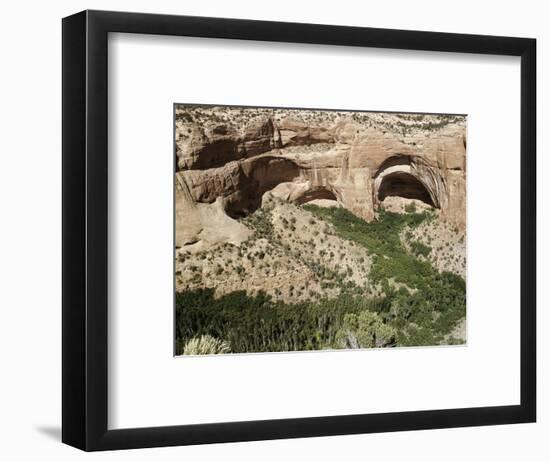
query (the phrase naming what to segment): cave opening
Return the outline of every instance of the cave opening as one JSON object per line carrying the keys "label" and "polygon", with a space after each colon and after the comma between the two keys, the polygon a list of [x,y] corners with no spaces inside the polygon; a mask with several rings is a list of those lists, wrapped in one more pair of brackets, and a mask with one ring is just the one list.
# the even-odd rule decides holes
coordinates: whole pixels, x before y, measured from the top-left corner
{"label": "cave opening", "polygon": [[308,203],[318,205],[325,203],[335,202],[332,206],[337,206],[337,198],[335,194],[330,190],[323,187],[313,188],[305,192],[294,201],[297,205],[303,205]]}
{"label": "cave opening", "polygon": [[261,207],[261,196],[258,192],[256,187],[250,187],[234,194],[231,200],[226,202],[225,207],[225,213],[232,218],[238,220],[244,218],[253,213],[259,208]]}
{"label": "cave opening", "polygon": [[412,174],[404,172],[394,172],[383,177],[383,178],[378,189],[378,201],[383,202],[386,197],[394,196],[409,199],[419,200],[432,207],[436,208],[433,200],[427,188]]}
{"label": "cave opening", "polygon": [[280,185],[292,182],[300,176],[300,170],[296,163],[288,159],[266,156],[244,164],[241,172],[242,176],[239,182],[239,189],[226,198],[224,207],[227,214],[234,219],[241,219],[253,213],[262,206],[263,197],[266,192],[272,191]]}

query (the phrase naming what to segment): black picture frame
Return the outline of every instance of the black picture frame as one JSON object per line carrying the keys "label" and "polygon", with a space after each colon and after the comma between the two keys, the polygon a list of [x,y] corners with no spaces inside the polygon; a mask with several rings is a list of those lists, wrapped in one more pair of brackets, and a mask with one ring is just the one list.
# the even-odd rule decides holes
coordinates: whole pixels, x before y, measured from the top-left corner
{"label": "black picture frame", "polygon": [[[84,11],[63,19],[62,70],[62,150],[62,233],[63,254],[62,259],[62,439],[64,443],[89,451],[350,434],[535,422],[536,416],[536,45],[535,39],[275,22],[99,11]],[[107,45],[109,32],[218,38],[272,42],[282,42],[516,56],[521,56],[521,299],[520,384],[521,398],[519,405],[286,419],[108,430],[108,252],[107,123],[108,117],[107,90]]]}

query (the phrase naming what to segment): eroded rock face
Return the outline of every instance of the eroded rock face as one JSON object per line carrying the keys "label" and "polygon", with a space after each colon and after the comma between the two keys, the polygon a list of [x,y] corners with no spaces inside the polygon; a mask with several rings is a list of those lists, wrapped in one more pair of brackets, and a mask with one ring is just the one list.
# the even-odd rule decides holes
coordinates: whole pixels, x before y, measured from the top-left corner
{"label": "eroded rock face", "polygon": [[[204,221],[205,212],[198,212],[197,207],[216,204],[216,218],[221,224],[219,213],[225,214],[228,219],[246,216],[262,205],[262,198],[267,191],[290,202],[303,203],[313,200],[332,200],[366,220],[372,220],[386,197],[397,196],[419,200],[440,210],[441,218],[461,228],[465,228],[466,198],[466,164],[465,117],[385,114],[363,114],[267,109],[210,108],[201,112],[195,108],[188,109],[182,106],[176,120],[177,189],[176,194],[177,209],[185,210],[187,235],[202,227],[192,223]],[[227,233],[243,239],[245,232],[226,221]],[[190,115],[193,109],[199,114]]]}
{"label": "eroded rock face", "polygon": [[244,131],[240,132],[227,124],[218,122],[214,120],[206,120],[204,124],[176,122],[176,147],[177,167],[181,170],[201,170],[220,167],[231,161],[255,156],[281,146],[280,134],[270,118],[265,117],[244,127]]}
{"label": "eroded rock face", "polygon": [[223,200],[219,197],[211,203],[195,202],[190,194],[186,183],[177,178],[175,196],[175,224],[176,248],[190,247],[196,251],[214,244],[229,242],[228,243],[238,244],[246,240],[252,232],[247,227],[227,215],[224,209]]}
{"label": "eroded rock face", "polygon": [[309,125],[304,122],[298,121],[290,117],[287,117],[280,122],[281,146],[287,146],[308,145],[320,143],[335,143],[334,132],[334,127],[329,128],[327,127]]}

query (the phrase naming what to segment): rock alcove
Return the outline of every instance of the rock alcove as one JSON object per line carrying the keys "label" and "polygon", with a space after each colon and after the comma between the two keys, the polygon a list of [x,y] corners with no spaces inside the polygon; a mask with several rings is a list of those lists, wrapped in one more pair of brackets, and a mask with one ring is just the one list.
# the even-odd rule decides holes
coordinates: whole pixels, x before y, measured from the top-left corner
{"label": "rock alcove", "polygon": [[216,109],[219,119],[212,121],[214,116],[191,116],[192,110],[183,107],[176,115],[176,221],[178,246],[203,240],[228,241],[239,240],[248,234],[239,220],[260,208],[268,195],[296,204],[315,203],[336,204],[347,209],[359,217],[368,221],[375,219],[377,211],[388,198],[419,201],[438,210],[440,219],[452,222],[460,228],[465,228],[465,159],[464,118],[451,117],[449,123],[433,128],[436,119],[400,116],[389,114],[362,115],[366,120],[359,121],[348,115],[311,111],[308,120],[296,121],[291,111],[272,109],[269,115],[252,116],[250,111],[234,109]]}

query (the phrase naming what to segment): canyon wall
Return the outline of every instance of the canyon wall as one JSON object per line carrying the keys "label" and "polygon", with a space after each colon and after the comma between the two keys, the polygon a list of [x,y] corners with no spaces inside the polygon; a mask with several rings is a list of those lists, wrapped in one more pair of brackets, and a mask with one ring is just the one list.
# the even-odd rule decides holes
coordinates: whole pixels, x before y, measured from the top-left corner
{"label": "canyon wall", "polygon": [[210,108],[192,116],[184,106],[176,114],[176,243],[179,247],[199,240],[222,241],[245,239],[248,232],[236,219],[254,212],[261,204],[266,192],[290,202],[303,203],[316,199],[332,199],[364,220],[373,220],[385,197],[395,196],[420,200],[437,209],[440,218],[464,229],[466,218],[466,117],[455,116],[441,120],[441,116],[385,114],[361,114],[364,118],[359,120],[350,113],[330,113],[314,111],[266,110],[249,118],[246,109],[224,108]]}

